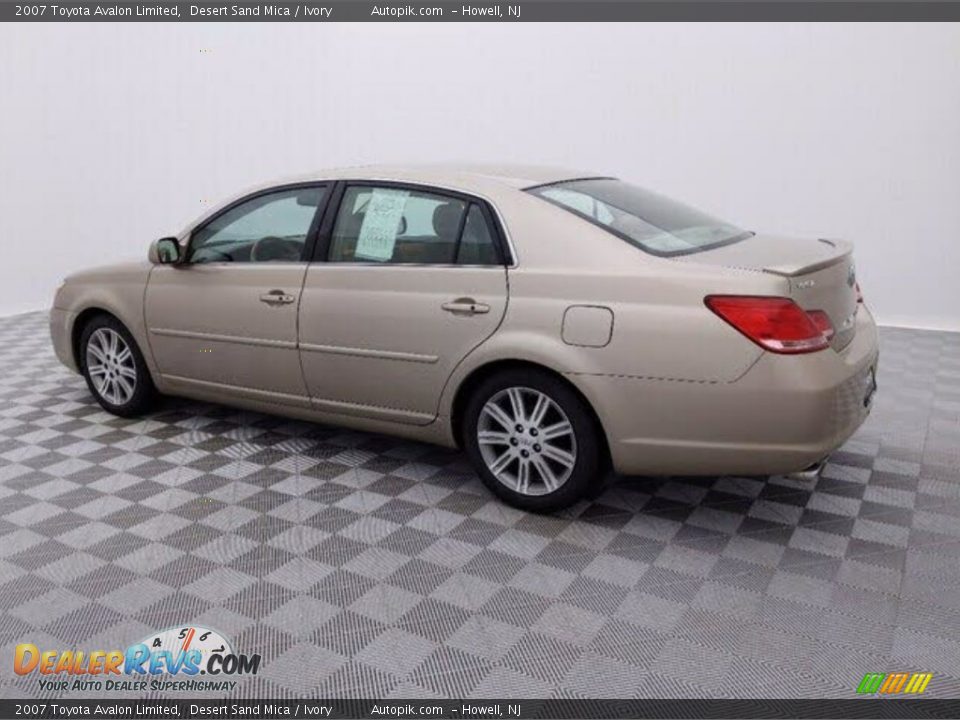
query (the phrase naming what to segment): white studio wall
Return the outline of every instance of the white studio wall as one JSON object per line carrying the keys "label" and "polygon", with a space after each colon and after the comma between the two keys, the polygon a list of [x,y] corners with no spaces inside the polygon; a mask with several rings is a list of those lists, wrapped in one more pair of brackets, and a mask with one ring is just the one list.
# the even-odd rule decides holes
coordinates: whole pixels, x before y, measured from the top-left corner
{"label": "white studio wall", "polygon": [[817,237],[843,237],[856,242],[860,278],[868,301],[882,323],[960,330],[960,25],[954,24],[257,24],[26,24],[0,26],[0,138],[0,247],[0,315],[45,308],[62,276],[89,265],[145,256],[149,240],[178,231],[211,203],[259,181],[332,165],[415,161],[498,161],[560,164],[611,173],[689,202],[751,229]]}

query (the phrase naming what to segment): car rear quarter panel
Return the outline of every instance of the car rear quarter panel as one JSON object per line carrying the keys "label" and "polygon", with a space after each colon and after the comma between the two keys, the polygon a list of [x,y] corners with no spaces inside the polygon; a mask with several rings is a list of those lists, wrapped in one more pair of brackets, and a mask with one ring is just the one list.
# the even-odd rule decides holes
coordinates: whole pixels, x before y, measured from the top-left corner
{"label": "car rear quarter panel", "polygon": [[[512,350],[551,360],[549,365],[565,373],[592,373],[698,381],[722,382],[737,379],[760,357],[761,350],[708,310],[703,298],[710,293],[785,294],[788,290],[785,279],[757,271],[705,266],[655,257],[547,202],[524,193],[513,193],[514,197],[503,198],[500,207],[518,256],[516,266],[509,270],[509,307],[501,328],[481,349],[486,352],[508,353]],[[567,344],[562,340],[563,313],[576,304],[610,308],[613,314],[611,341],[602,347],[585,347]]]}
{"label": "car rear quarter panel", "polygon": [[[517,252],[517,265],[509,270],[509,304],[501,328],[456,369],[441,404],[441,416],[450,413],[455,388],[473,371],[488,363],[506,359],[528,360],[564,374],[590,399],[590,385],[580,380],[589,376],[632,377],[656,382],[733,383],[761,357],[763,351],[704,307],[704,296],[713,293],[784,295],[788,290],[785,279],[757,271],[702,266],[655,257],[543,200],[519,192],[503,199],[500,209]],[[570,344],[563,340],[564,313],[575,305],[601,306],[613,312],[610,341],[601,348]],[[603,421],[604,408],[594,406]]]}

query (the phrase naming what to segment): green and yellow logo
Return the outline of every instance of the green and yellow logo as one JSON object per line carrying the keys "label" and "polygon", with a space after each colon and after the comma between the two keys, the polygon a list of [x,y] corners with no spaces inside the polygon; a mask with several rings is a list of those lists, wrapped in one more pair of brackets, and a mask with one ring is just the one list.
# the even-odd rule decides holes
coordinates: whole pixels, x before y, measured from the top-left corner
{"label": "green and yellow logo", "polygon": [[922,694],[932,678],[932,673],[866,673],[855,691],[859,694]]}

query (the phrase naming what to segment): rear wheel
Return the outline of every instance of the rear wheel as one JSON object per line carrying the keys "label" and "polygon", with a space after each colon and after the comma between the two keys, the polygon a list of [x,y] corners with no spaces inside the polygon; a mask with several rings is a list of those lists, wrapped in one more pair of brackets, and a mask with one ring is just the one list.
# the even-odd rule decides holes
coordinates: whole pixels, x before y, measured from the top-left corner
{"label": "rear wheel", "polygon": [[600,476],[600,447],[596,426],[589,408],[579,395],[559,379],[537,370],[518,370],[503,371],[480,384],[467,405],[464,426],[464,446],[480,477],[490,490],[510,504],[523,509],[541,512],[559,510],[576,502]]}
{"label": "rear wheel", "polygon": [[82,370],[89,388],[100,405],[111,413],[125,417],[137,416],[148,410],[153,402],[156,392],[141,352],[129,331],[115,317],[100,315],[91,320],[83,330],[80,340],[80,355]]}

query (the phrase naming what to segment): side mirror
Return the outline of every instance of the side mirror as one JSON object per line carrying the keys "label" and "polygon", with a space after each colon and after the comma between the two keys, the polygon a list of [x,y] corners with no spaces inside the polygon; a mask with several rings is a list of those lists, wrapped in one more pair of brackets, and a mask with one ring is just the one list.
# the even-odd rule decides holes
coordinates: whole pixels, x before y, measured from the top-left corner
{"label": "side mirror", "polygon": [[172,237],[166,237],[157,240],[151,243],[148,254],[149,261],[154,264],[177,264],[180,260],[180,247],[176,238]]}

